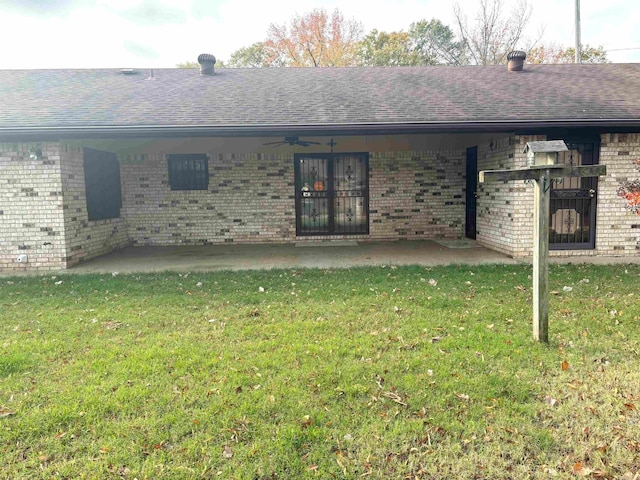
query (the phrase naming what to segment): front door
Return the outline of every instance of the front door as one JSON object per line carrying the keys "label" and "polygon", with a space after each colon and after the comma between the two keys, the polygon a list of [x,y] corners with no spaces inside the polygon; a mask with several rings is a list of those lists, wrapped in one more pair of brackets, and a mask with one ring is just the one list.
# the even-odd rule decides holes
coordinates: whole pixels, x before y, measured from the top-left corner
{"label": "front door", "polygon": [[[550,192],[550,200],[549,245],[550,249],[595,249],[596,223],[596,202],[598,181],[598,177],[565,177],[553,183]],[[560,153],[558,159],[559,164],[570,166],[595,165],[599,163],[599,137],[588,139],[565,140],[569,151]]]}
{"label": "front door", "polygon": [[369,233],[368,176],[368,153],[341,153],[337,154],[295,154],[295,177],[296,225],[297,235],[336,235],[365,234]]}
{"label": "front door", "polygon": [[467,238],[474,239],[476,238],[476,221],[477,199],[477,184],[478,180],[477,163],[477,147],[472,147],[467,149],[466,154],[466,212],[465,233]]}

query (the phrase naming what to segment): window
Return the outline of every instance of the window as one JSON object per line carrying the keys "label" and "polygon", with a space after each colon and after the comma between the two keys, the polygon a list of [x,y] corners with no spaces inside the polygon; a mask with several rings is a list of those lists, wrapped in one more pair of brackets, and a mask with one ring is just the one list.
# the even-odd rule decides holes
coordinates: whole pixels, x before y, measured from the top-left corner
{"label": "window", "polygon": [[85,194],[89,221],[116,218],[120,216],[121,200],[120,169],[120,165],[114,153],[85,148],[84,155]]}
{"label": "window", "polygon": [[209,177],[208,170],[208,157],[204,154],[181,154],[177,155],[168,155],[168,164],[169,182],[171,190],[207,190]]}

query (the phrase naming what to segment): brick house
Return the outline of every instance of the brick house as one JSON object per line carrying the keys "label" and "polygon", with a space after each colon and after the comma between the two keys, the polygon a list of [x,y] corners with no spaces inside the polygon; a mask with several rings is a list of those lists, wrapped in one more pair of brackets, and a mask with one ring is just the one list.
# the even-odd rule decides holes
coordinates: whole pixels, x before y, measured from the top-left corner
{"label": "brick house", "polygon": [[496,182],[477,186],[477,170],[525,167],[524,145],[530,140],[563,139],[571,149],[558,160],[570,164],[607,164],[607,176],[600,179],[567,178],[553,185],[549,240],[554,255],[640,255],[640,179],[640,64],[527,65],[520,72],[503,66],[277,69],[184,69],[136,70],[128,69],[0,71],[0,271],[63,269],[128,245],[201,245],[223,243],[286,243],[338,238],[368,241],[472,237],[480,244],[515,257],[531,255],[533,187],[522,182]]}

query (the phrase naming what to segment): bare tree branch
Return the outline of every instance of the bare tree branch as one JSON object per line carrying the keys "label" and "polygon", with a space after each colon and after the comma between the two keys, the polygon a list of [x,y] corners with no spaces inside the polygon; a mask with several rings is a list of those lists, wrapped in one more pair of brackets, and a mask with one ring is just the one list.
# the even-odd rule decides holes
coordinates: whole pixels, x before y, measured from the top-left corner
{"label": "bare tree branch", "polygon": [[454,13],[460,39],[465,51],[466,63],[484,65],[504,63],[509,52],[519,47],[526,50],[529,46],[520,44],[527,41],[523,36],[532,14],[532,7],[524,0],[520,0],[510,13],[506,13],[503,7],[502,0],[480,0],[479,9],[476,13],[474,22],[470,24],[459,3],[454,4]]}

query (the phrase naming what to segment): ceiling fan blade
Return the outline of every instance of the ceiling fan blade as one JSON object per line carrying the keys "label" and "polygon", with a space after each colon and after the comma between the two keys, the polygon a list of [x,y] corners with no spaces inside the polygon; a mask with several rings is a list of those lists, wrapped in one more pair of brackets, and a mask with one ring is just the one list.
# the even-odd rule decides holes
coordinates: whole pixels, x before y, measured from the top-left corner
{"label": "ceiling fan blade", "polygon": [[286,142],[278,141],[274,141],[276,142],[270,142],[264,143],[261,145],[276,145],[285,143]]}
{"label": "ceiling fan blade", "polygon": [[322,142],[307,141],[303,141],[309,145],[320,145],[321,143]]}

